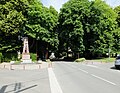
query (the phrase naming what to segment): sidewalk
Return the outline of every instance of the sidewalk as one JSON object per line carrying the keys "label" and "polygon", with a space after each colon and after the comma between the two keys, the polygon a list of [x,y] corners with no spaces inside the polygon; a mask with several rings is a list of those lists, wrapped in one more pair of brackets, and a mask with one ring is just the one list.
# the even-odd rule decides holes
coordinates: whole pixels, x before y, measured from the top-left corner
{"label": "sidewalk", "polygon": [[[0,93],[50,93],[50,87],[49,83],[48,70],[46,69],[42,69],[26,70],[9,70],[5,68],[6,69],[0,69]],[[42,68],[47,67],[44,65],[46,65],[48,64],[44,63],[43,62],[42,67],[43,65],[45,66]],[[27,64],[26,66],[28,66]]]}
{"label": "sidewalk", "polygon": [[47,62],[43,62],[40,64],[20,64],[14,65],[16,64],[4,63],[6,62],[0,64],[0,69],[4,69],[15,70],[32,70],[39,69],[48,68],[48,63]]}

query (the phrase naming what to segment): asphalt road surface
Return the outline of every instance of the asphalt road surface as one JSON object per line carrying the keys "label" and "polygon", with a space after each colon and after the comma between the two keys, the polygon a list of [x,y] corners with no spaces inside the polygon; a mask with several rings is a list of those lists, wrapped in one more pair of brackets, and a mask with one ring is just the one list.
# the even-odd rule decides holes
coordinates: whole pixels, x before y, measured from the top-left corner
{"label": "asphalt road surface", "polygon": [[14,70],[0,69],[0,93],[120,93],[120,70],[116,70],[113,63],[93,63],[91,62],[87,63],[83,63],[65,62],[54,62],[52,68],[47,68],[36,70]]}
{"label": "asphalt road surface", "polygon": [[113,65],[114,67],[113,63],[101,63],[97,64],[97,63],[94,64],[90,63],[86,64],[70,63],[54,63],[54,67],[53,70],[55,74],[61,88],[63,93],[120,93],[120,71],[115,69],[114,69]]}

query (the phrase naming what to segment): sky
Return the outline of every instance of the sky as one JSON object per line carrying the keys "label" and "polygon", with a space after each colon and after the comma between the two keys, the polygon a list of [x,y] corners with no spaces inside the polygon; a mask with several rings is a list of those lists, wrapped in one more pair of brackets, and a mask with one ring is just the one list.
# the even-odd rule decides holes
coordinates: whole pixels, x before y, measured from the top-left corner
{"label": "sky", "polygon": [[[69,0],[41,0],[44,6],[49,7],[51,5],[59,12],[61,7],[63,7],[61,6]],[[105,0],[107,4],[108,4],[112,7],[114,8],[116,6],[120,5],[120,0]]]}
{"label": "sky", "polygon": [[61,7],[63,7],[61,6],[69,0],[41,0],[44,6],[49,7],[51,5],[59,12]]}

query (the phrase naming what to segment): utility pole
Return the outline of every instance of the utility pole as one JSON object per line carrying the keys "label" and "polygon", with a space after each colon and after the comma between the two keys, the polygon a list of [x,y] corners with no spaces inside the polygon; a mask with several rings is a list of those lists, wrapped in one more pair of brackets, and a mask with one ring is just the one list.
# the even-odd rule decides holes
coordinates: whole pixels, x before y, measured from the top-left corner
{"label": "utility pole", "polygon": [[111,50],[109,45],[108,53],[109,57],[109,62],[110,60],[110,54]]}

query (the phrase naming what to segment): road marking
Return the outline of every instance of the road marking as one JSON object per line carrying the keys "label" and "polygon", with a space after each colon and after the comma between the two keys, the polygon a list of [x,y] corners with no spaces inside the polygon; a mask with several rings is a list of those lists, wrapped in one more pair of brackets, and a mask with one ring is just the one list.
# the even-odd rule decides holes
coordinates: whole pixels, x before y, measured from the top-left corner
{"label": "road marking", "polygon": [[69,65],[72,66],[70,67],[77,68],[76,66]]}
{"label": "road marking", "polygon": [[111,69],[110,69],[110,71],[115,72],[116,72],[120,73],[120,71],[119,70]]}
{"label": "road marking", "polygon": [[88,73],[87,71],[80,69],[79,70],[83,72]]}
{"label": "road marking", "polygon": [[99,68],[97,66],[93,65],[86,65],[90,67]]}
{"label": "road marking", "polygon": [[84,70],[79,68],[79,69],[75,66],[70,65],[72,66],[71,67],[75,68],[81,71],[85,73],[89,73],[88,72]]}
{"label": "road marking", "polygon": [[113,85],[117,85],[116,84],[112,82],[100,77],[93,74],[90,74],[94,77],[97,78],[106,82]]}
{"label": "road marking", "polygon": [[53,68],[48,68],[49,79],[51,91],[51,93],[63,93],[61,88],[58,82],[52,69]]}

